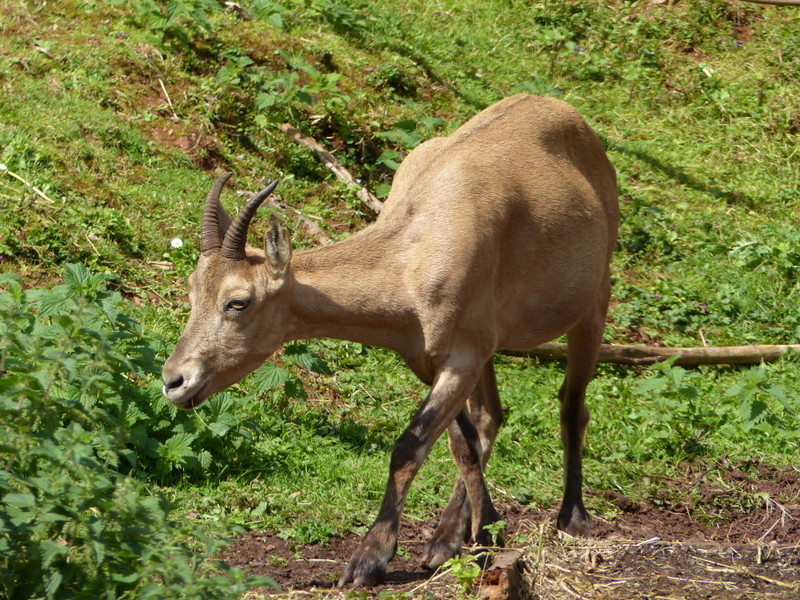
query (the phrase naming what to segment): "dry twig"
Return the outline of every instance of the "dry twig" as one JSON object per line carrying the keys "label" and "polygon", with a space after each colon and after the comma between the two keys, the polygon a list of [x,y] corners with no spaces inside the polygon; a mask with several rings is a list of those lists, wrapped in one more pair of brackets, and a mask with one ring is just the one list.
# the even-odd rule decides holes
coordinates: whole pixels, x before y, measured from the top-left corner
{"label": "dry twig", "polygon": [[350,185],[358,187],[356,194],[361,201],[376,214],[380,214],[383,206],[382,202],[364,187],[360,185],[350,172],[339,163],[337,159],[320,144],[312,138],[303,134],[290,124],[285,123],[279,127],[281,131],[297,143],[314,151],[317,157],[336,177]]}

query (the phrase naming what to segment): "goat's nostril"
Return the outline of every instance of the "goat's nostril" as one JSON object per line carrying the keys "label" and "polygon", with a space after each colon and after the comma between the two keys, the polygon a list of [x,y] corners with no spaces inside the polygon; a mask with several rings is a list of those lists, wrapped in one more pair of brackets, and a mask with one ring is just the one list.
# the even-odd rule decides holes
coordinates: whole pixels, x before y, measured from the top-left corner
{"label": "goat's nostril", "polygon": [[173,390],[180,387],[184,384],[184,379],[181,375],[177,375],[168,381],[165,381],[165,386],[164,386],[167,391]]}

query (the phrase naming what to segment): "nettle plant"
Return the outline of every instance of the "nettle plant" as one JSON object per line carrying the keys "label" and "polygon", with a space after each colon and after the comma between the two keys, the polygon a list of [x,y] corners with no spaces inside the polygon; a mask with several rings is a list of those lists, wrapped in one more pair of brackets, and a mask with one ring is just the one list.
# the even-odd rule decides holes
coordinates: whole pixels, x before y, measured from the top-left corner
{"label": "nettle plant", "polygon": [[[158,368],[155,361],[161,342],[144,334],[135,320],[121,310],[121,296],[104,288],[111,276],[91,273],[79,265],[66,265],[63,284],[50,289],[24,289],[15,275],[0,276],[0,397],[0,502],[0,598],[235,598],[250,587],[272,583],[229,568],[211,557],[221,544],[190,523],[170,518],[171,505],[165,498],[147,491],[146,482],[133,477],[143,462],[163,471],[186,463],[185,454],[175,451],[176,438],[185,441],[191,420],[172,419],[160,409],[149,410],[154,394],[149,381]],[[142,432],[149,428],[156,430],[152,438]]]}
{"label": "nettle plant", "polygon": [[772,382],[768,372],[763,365],[741,370],[720,398],[714,396],[715,385],[708,373],[687,369],[674,365],[677,356],[650,368],[654,375],[638,382],[635,393],[639,400],[630,417],[633,425],[641,431],[645,431],[641,446],[650,457],[657,455],[685,457],[712,452],[713,445],[735,439],[743,443],[754,433],[765,439],[770,439],[772,448],[776,453],[793,451],[797,442],[797,433],[794,425],[798,407],[782,385]]}

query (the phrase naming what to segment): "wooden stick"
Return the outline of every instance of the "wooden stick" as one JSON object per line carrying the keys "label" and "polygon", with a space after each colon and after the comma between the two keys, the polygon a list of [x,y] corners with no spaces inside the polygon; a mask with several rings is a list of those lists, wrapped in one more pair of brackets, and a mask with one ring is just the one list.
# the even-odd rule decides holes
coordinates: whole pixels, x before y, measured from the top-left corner
{"label": "wooden stick", "polygon": [[[598,362],[628,365],[651,365],[677,355],[676,365],[687,366],[694,366],[706,364],[754,364],[775,361],[788,351],[800,353],[800,345],[766,345],[692,348],[674,348],[601,344]],[[501,354],[512,356],[532,357],[548,360],[567,360],[567,345],[563,343],[546,343],[532,350],[526,351],[502,351]]]}
{"label": "wooden stick", "polygon": [[284,123],[279,127],[282,132],[294,141],[299,144],[313,150],[318,158],[325,166],[329,170],[339,179],[349,184],[359,188],[356,194],[362,202],[376,214],[380,214],[383,206],[382,202],[375,196],[365,188],[359,184],[349,171],[338,162],[333,155],[314,139],[303,134],[294,127],[288,123]]}
{"label": "wooden stick", "polygon": [[800,0],[743,0],[745,1],[754,3],[774,5],[795,6],[800,6]]}

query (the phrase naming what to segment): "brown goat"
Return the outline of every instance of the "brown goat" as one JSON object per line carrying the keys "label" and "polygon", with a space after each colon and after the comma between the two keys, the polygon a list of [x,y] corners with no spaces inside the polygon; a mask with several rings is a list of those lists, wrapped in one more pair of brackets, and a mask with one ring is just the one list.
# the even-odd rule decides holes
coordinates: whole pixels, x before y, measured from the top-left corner
{"label": "brown goat", "polygon": [[373,225],[344,241],[293,255],[286,228],[273,215],[262,251],[245,245],[246,232],[258,206],[274,188],[274,184],[251,199],[232,223],[218,200],[229,174],[219,177],[208,196],[202,218],[201,258],[189,281],[191,314],[185,331],[163,369],[164,394],[180,408],[194,407],[255,369],[284,342],[323,336],[394,349],[431,390],[392,452],[388,485],[376,520],[347,565],[338,585],[380,582],[396,549],[399,520],[410,484],[434,442],[446,428],[460,475],[439,525],[424,550],[424,563],[433,569],[458,553],[465,538],[483,544],[491,542],[485,527],[500,519],[491,502],[482,473],[503,417],[491,358],[497,349],[528,349],[566,333],[569,343],[567,374],[559,393],[565,468],[564,496],[556,525],[571,534],[589,534],[589,519],[582,500],[581,445],[589,414],[584,404],[585,390],[594,370],[610,294],[609,259],[616,240],[618,213],[615,173],[597,136],[572,107],[558,100],[519,95],[501,101],[478,114],[449,137],[429,140],[410,153],[399,169],[383,211]]}

